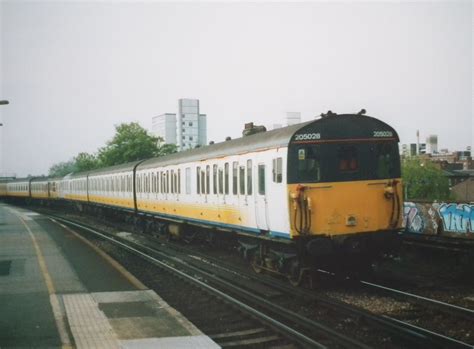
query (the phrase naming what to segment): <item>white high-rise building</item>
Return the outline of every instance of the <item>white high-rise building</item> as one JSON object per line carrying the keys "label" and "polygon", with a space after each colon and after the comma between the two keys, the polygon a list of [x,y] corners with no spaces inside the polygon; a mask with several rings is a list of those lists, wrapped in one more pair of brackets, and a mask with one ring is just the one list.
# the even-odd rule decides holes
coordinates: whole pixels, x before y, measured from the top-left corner
{"label": "white high-rise building", "polygon": [[436,135],[431,135],[426,138],[427,147],[427,153],[431,154],[435,154],[438,153],[438,136]]}
{"label": "white high-rise building", "polygon": [[170,113],[166,113],[152,117],[152,131],[155,136],[160,137],[164,140],[164,143],[171,144],[177,144],[176,131],[176,114]]}
{"label": "white high-rise building", "polygon": [[167,113],[153,117],[152,122],[152,130],[155,135],[163,138],[165,143],[172,144],[176,144],[179,150],[193,149],[199,146],[207,145],[207,118],[205,114],[199,114],[199,100],[195,99],[179,99],[179,110],[178,114],[171,113]]}
{"label": "white high-rise building", "polygon": [[207,127],[206,114],[199,114],[199,100],[195,99],[179,99],[179,111],[177,121],[177,144],[179,150],[194,149],[197,145],[202,146],[207,144]]}

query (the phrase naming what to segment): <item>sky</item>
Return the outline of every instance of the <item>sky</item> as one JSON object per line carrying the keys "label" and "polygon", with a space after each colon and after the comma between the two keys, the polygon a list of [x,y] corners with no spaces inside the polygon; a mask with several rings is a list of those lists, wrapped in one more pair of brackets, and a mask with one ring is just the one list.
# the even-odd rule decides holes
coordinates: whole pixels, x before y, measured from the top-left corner
{"label": "sky", "polygon": [[177,112],[179,98],[196,98],[200,100],[200,110],[208,117],[208,140],[221,141],[227,136],[239,137],[246,121],[265,125],[284,124],[286,112],[300,111],[304,122],[324,112],[349,113],[365,108],[367,113],[392,125],[399,133],[402,143],[416,142],[416,130],[420,131],[421,142],[430,134],[437,134],[440,149],[463,150],[470,144],[474,150],[473,94],[473,9],[470,1],[374,2],[281,2],[277,3],[221,2],[199,3],[128,2],[16,1],[0,1],[0,99],[9,99],[10,105],[0,106],[0,172],[14,173],[18,176],[46,174],[53,164],[71,159],[80,152],[95,152],[113,136],[115,124],[136,121],[151,131],[151,117],[167,112]]}

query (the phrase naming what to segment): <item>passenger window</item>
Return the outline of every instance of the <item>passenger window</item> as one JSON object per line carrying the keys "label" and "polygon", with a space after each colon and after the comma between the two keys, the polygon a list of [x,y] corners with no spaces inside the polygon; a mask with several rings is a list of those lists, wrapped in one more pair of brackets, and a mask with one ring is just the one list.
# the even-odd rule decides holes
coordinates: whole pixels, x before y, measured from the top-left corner
{"label": "passenger window", "polygon": [[233,194],[236,195],[238,194],[238,164],[237,162],[233,162]]}
{"label": "passenger window", "polygon": [[186,193],[187,195],[191,194],[191,168],[186,168],[185,171],[185,179]]}
{"label": "passenger window", "polygon": [[247,193],[248,195],[252,195],[252,160],[248,160],[247,163]]}
{"label": "passenger window", "polygon": [[177,174],[177,191],[179,195],[181,192],[181,174],[180,169],[178,169]]}
{"label": "passenger window", "polygon": [[156,184],[155,182],[156,188],[156,193],[158,194],[160,191],[160,173],[158,172],[156,172],[155,178]]}
{"label": "passenger window", "polygon": [[175,193],[175,177],[174,170],[171,170],[171,193]]}
{"label": "passenger window", "polygon": [[265,195],[265,165],[261,164],[259,165],[258,166],[258,193],[261,195]]}
{"label": "passenger window", "polygon": [[205,172],[203,169],[201,172],[201,192],[202,194],[206,194],[206,188],[205,183],[206,185],[206,179],[205,181],[206,177]]}
{"label": "passenger window", "polygon": [[224,186],[225,194],[228,195],[229,193],[229,163],[225,163],[224,172]]}
{"label": "passenger window", "polygon": [[165,185],[165,173],[163,170],[161,173],[161,191],[163,194],[166,193],[165,188],[166,190]]}
{"label": "passenger window", "polygon": [[213,167],[213,194],[217,194],[217,164],[214,164]]}
{"label": "passenger window", "polygon": [[197,185],[196,186],[197,190],[197,194],[200,194],[201,193],[200,186],[201,188],[200,183],[200,167],[197,167],[196,170],[196,181]]}
{"label": "passenger window", "polygon": [[281,157],[273,159],[273,160],[272,166],[273,165],[272,171],[273,177],[273,182],[277,183],[281,183],[282,181],[282,159]]}
{"label": "passenger window", "polygon": [[240,188],[240,195],[245,195],[245,167],[243,166],[242,165],[239,169]]}
{"label": "passenger window", "polygon": [[219,194],[223,194],[223,170],[221,169],[220,168],[218,173],[219,175]]}
{"label": "passenger window", "polygon": [[210,194],[210,165],[207,165],[206,168],[206,194]]}

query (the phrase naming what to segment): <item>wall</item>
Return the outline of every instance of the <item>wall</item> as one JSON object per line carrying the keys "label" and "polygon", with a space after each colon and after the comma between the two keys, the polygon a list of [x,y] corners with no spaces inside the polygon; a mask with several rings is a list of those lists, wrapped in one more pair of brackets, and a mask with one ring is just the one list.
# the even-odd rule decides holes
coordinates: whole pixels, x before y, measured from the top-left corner
{"label": "wall", "polygon": [[431,235],[448,236],[462,238],[474,239],[474,204],[458,203],[426,203],[404,202],[404,226],[406,232]]}

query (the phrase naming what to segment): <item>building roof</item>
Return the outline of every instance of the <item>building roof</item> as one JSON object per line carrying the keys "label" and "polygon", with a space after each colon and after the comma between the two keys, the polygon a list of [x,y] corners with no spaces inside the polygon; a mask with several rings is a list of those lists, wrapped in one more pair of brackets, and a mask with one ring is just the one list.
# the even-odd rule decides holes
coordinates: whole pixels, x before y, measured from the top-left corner
{"label": "building roof", "polygon": [[443,170],[445,176],[450,177],[474,177],[474,170],[472,169],[468,170]]}

